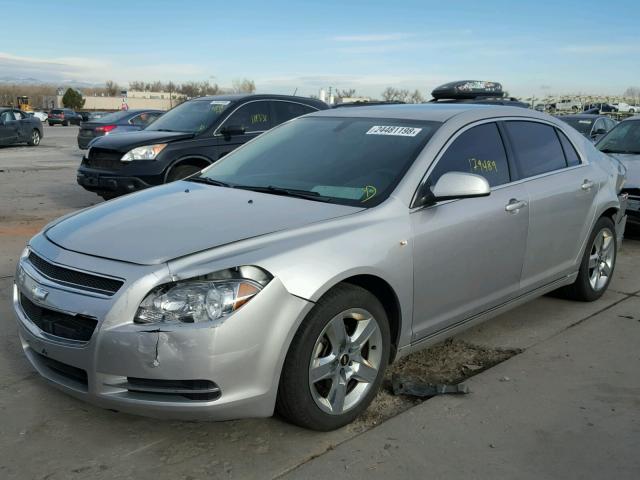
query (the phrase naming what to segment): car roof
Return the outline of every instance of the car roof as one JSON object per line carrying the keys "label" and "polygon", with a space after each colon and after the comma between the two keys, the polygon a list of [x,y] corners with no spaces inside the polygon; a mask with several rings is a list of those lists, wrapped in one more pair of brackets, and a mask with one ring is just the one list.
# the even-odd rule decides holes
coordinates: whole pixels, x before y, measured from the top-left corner
{"label": "car roof", "polygon": [[424,103],[422,104],[410,104],[363,106],[356,108],[332,109],[312,113],[308,116],[342,117],[383,118],[433,121],[444,122],[455,116],[466,114],[473,117],[480,115],[487,118],[513,116],[547,119],[551,116],[532,110],[519,107],[486,104],[464,103]]}
{"label": "car roof", "polygon": [[213,100],[234,102],[250,98],[253,100],[266,100],[270,99],[295,101],[311,105],[315,105],[329,107],[325,103],[319,100],[307,97],[287,95],[269,94],[225,94],[221,95],[217,95],[198,97],[191,99],[190,101],[204,100],[215,101]]}
{"label": "car roof", "polygon": [[623,122],[636,121],[640,121],[640,115],[635,115],[630,117],[629,117],[623,120],[622,120],[621,124]]}

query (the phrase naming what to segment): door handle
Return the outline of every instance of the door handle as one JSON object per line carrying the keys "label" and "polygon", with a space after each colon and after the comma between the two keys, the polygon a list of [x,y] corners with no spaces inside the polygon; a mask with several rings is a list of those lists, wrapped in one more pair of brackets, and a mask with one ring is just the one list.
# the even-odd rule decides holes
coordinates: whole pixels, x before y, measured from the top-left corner
{"label": "door handle", "polygon": [[505,207],[505,211],[510,212],[516,213],[521,209],[527,206],[527,202],[526,201],[522,201],[515,199],[511,199],[507,205]]}
{"label": "door handle", "polygon": [[581,187],[583,191],[589,191],[594,186],[594,182],[591,181],[587,179],[585,179]]}

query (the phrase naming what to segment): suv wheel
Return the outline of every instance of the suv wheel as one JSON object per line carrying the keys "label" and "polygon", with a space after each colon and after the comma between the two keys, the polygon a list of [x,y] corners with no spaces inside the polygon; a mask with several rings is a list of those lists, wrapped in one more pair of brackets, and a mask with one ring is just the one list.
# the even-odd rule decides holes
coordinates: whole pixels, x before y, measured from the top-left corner
{"label": "suv wheel", "polygon": [[378,391],[388,362],[390,347],[390,334],[386,312],[378,299],[368,291],[360,287],[348,284],[341,284],[326,294],[314,307],[303,322],[291,343],[282,371],[277,398],[277,412],[293,423],[311,429],[324,431],[336,429],[351,422],[367,408]]}
{"label": "suv wheel", "polygon": [[581,301],[594,301],[601,297],[607,289],[613,274],[617,253],[617,242],[614,223],[610,218],[603,217],[598,220],[590,237],[580,267],[578,276],[573,284],[562,288],[558,291],[563,297]]}
{"label": "suv wheel", "polygon": [[167,183],[183,179],[202,170],[202,168],[196,166],[190,165],[180,165],[173,168],[172,169],[167,176]]}

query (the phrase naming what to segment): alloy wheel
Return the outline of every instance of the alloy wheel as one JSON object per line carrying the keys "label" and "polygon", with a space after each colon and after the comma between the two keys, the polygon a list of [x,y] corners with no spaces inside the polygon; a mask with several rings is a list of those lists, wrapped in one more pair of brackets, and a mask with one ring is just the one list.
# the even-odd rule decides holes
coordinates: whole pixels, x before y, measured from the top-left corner
{"label": "alloy wheel", "polygon": [[40,135],[38,131],[36,130],[35,129],[32,133],[32,141],[33,145],[38,145],[40,142]]}
{"label": "alloy wheel", "polygon": [[615,259],[614,236],[612,232],[607,227],[598,232],[593,242],[590,253],[588,266],[589,272],[589,282],[593,291],[601,291],[608,283],[612,273]]}
{"label": "alloy wheel", "polygon": [[313,399],[319,408],[325,412],[334,415],[340,415],[357,406],[366,395],[378,377],[383,353],[382,334],[378,323],[374,316],[364,309],[353,308],[344,311],[332,318],[320,334],[314,346],[309,367],[309,385]]}

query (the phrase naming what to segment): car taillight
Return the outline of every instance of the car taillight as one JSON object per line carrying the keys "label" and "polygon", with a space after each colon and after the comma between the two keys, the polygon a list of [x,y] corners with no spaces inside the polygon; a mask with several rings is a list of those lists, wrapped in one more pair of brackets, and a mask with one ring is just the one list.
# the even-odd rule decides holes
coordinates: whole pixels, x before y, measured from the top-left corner
{"label": "car taillight", "polygon": [[116,128],[116,125],[108,125],[104,126],[100,126],[95,128],[96,132],[99,132],[107,134]]}

